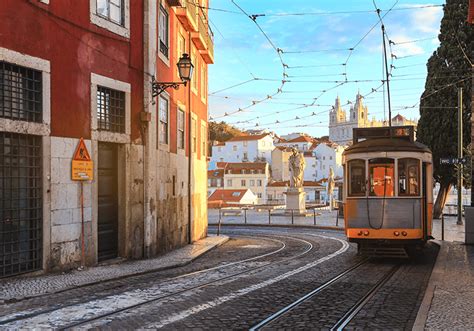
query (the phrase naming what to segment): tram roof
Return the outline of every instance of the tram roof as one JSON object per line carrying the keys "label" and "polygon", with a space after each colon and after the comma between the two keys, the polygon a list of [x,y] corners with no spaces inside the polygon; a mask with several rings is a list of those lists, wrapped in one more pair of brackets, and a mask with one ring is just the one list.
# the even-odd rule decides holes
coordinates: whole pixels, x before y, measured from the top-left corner
{"label": "tram roof", "polygon": [[431,153],[430,149],[426,146],[418,142],[412,142],[408,140],[397,138],[382,138],[378,139],[369,139],[356,143],[345,149],[343,153],[344,155],[360,153],[375,152],[382,151],[395,152],[422,152]]}

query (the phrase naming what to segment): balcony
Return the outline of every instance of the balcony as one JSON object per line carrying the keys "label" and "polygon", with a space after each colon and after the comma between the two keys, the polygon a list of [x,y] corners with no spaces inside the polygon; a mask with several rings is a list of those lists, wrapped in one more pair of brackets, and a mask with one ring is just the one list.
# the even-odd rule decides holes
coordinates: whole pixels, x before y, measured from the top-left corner
{"label": "balcony", "polygon": [[208,29],[206,36],[206,40],[207,38],[206,45],[208,47],[204,50],[199,51],[204,61],[208,64],[213,64],[214,62],[214,51],[213,44],[214,46],[213,36],[214,38],[213,33],[209,26]]}
{"label": "balcony", "polygon": [[167,0],[168,5],[172,7],[175,6],[183,6],[183,0]]}
{"label": "balcony", "polygon": [[192,0],[181,0],[181,7],[175,7],[175,12],[178,19],[183,25],[186,30],[192,32],[198,32],[198,25],[197,21],[198,15],[198,6],[192,3]]}
{"label": "balcony", "polygon": [[208,38],[207,39],[208,32],[207,23],[205,23],[205,19],[203,15],[199,15],[197,20],[198,22],[198,31],[196,32],[192,32],[191,34],[191,38],[197,49],[200,51],[206,50]]}

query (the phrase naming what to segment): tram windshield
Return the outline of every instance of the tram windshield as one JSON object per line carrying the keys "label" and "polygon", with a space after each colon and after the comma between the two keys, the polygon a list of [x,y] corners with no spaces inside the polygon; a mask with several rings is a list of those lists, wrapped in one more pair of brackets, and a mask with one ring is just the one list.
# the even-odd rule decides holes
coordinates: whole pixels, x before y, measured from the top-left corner
{"label": "tram windshield", "polygon": [[394,196],[394,159],[386,158],[377,158],[369,160],[369,165],[370,187],[369,195],[379,197],[390,197]]}
{"label": "tram windshield", "polygon": [[399,196],[419,196],[419,173],[420,161],[416,159],[410,158],[404,158],[398,160],[398,178],[399,192]]}

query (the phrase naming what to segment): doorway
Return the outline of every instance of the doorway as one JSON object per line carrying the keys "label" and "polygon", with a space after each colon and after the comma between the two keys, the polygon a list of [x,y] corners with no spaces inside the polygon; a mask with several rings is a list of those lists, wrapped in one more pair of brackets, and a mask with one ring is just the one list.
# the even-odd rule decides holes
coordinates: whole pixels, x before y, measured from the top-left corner
{"label": "doorway", "polygon": [[118,254],[118,199],[118,166],[117,145],[108,143],[99,143],[98,152],[98,262],[118,257]]}

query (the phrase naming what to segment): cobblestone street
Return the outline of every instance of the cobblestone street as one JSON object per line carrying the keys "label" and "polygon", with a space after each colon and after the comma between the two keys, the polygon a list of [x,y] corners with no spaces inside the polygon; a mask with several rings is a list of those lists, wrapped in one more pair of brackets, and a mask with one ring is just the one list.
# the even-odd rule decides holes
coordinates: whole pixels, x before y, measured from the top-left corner
{"label": "cobblestone street", "polygon": [[[399,261],[366,261],[357,255],[355,246],[346,242],[341,232],[310,229],[225,227],[222,231],[230,237],[229,241],[207,253],[186,266],[116,279],[104,280],[98,283],[62,290],[58,292],[9,301],[0,307],[0,327],[8,329],[29,328],[93,328],[126,329],[149,328],[179,329],[200,328],[248,329],[354,265],[361,264],[342,278],[273,322],[267,328],[288,328],[301,326],[315,328],[329,328],[382,277]],[[414,321],[437,251],[436,245],[429,245],[422,254],[415,259],[402,261],[400,267],[384,286],[369,300],[352,321],[348,328],[383,328],[410,329]]]}

